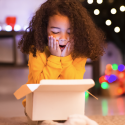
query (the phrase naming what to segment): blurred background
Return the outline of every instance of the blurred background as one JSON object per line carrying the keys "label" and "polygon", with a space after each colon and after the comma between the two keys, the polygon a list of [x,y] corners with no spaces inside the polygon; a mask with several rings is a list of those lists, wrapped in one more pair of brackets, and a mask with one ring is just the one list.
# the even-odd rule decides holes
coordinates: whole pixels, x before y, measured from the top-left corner
{"label": "blurred background", "polygon": [[[125,48],[124,50],[125,44],[125,0],[80,0],[83,6],[87,9],[96,25],[104,31],[107,37],[106,41],[107,45],[106,53],[96,61],[87,60],[86,69],[85,76],[84,74],[84,79],[88,79],[90,78],[95,80],[95,86],[89,90],[94,95],[100,99],[98,101],[90,95],[86,94],[86,103],[85,114],[88,115],[125,115],[125,99],[124,95],[125,91]],[[0,0],[0,117],[11,117],[24,116],[24,109],[22,105],[22,101],[25,97],[17,101],[13,94],[18,88],[27,82],[28,78],[28,72],[29,74],[27,63],[28,59],[28,55],[23,55],[17,47],[19,40],[23,34],[25,29],[27,28],[32,17],[41,4],[47,0],[23,0],[19,1],[15,0]]]}

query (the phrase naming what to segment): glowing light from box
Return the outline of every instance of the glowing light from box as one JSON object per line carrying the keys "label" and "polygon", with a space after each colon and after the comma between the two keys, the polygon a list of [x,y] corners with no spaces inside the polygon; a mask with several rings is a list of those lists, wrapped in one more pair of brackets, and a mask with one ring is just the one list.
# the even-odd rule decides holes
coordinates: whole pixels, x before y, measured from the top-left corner
{"label": "glowing light from box", "polygon": [[10,25],[6,25],[8,26],[5,26],[5,30],[8,31],[12,31],[12,27]]}
{"label": "glowing light from box", "polygon": [[103,116],[106,116],[108,113],[108,104],[107,100],[103,99],[102,102],[102,112]]}
{"label": "glowing light from box", "polygon": [[17,24],[14,26],[14,31],[20,31],[21,30],[21,26]]}
{"label": "glowing light from box", "polygon": [[118,11],[114,8],[111,9],[111,14],[116,14],[117,12]]}
{"label": "glowing light from box", "polygon": [[2,27],[0,25],[0,31],[2,31]]}
{"label": "glowing light from box", "polygon": [[108,89],[109,87],[108,83],[107,82],[103,82],[101,85],[101,88],[104,89]]}
{"label": "glowing light from box", "polygon": [[119,28],[118,26],[114,28],[114,31],[117,33],[121,32],[120,31],[120,26]]}
{"label": "glowing light from box", "polygon": [[99,9],[95,9],[94,12],[95,15],[99,15],[100,13]]}
{"label": "glowing light from box", "polygon": [[120,7],[120,11],[123,12],[125,11],[125,6],[123,5],[121,6]]}
{"label": "glowing light from box", "polygon": [[111,83],[117,80],[117,76],[113,74],[109,76],[111,77],[108,78],[108,82]]}
{"label": "glowing light from box", "polygon": [[107,64],[106,67],[107,70],[112,70],[112,65],[111,64]]}
{"label": "glowing light from box", "polygon": [[112,68],[113,70],[117,70],[118,69],[118,65],[116,64],[112,64]]}
{"label": "glowing light from box", "polygon": [[119,87],[117,90],[118,95],[120,95],[124,93],[124,92],[123,88]]}
{"label": "glowing light from box", "polygon": [[122,64],[118,66],[118,69],[121,73],[124,69],[124,65]]}
{"label": "glowing light from box", "polygon": [[98,5],[99,4],[102,4],[103,2],[103,0],[97,0]]}
{"label": "glowing light from box", "polygon": [[93,0],[87,0],[88,4],[92,4],[93,2]]}

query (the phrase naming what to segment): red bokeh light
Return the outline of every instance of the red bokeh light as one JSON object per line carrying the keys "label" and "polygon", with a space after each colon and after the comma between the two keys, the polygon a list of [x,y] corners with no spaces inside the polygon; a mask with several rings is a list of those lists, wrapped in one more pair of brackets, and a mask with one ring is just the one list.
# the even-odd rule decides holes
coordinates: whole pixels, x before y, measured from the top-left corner
{"label": "red bokeh light", "polygon": [[107,82],[107,79],[106,81],[105,76],[101,76],[99,79],[99,83],[106,82]]}
{"label": "red bokeh light", "polygon": [[117,90],[118,95],[120,95],[124,93],[124,92],[123,88],[119,87]]}

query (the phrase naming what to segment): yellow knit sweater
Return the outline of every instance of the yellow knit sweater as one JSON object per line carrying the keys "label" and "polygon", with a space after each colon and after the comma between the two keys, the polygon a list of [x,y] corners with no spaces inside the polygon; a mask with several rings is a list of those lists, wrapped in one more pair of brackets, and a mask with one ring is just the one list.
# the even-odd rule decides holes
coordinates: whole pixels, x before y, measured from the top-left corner
{"label": "yellow knit sweater", "polygon": [[[84,74],[86,70],[85,71],[85,66],[87,58],[76,58],[74,61],[71,56],[71,55],[64,57],[58,57],[50,54],[48,47],[46,47],[45,52],[41,53],[38,50],[36,54],[37,57],[33,57],[33,55],[31,52],[29,55],[29,59],[28,63],[29,69],[28,82],[25,84],[39,84],[41,79],[83,79]],[[25,108],[26,104],[26,100],[25,98],[22,102],[22,103]]]}

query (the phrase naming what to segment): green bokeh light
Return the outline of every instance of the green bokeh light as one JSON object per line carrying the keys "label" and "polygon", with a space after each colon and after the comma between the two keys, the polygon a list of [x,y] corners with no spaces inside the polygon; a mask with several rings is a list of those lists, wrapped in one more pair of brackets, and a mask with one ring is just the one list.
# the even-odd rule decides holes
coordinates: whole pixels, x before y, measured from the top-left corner
{"label": "green bokeh light", "polygon": [[112,64],[112,68],[113,70],[117,70],[118,69],[118,65],[116,64]]}
{"label": "green bokeh light", "polygon": [[88,101],[89,95],[90,94],[85,91],[85,101]]}
{"label": "green bokeh light", "polygon": [[101,85],[101,88],[104,89],[108,89],[109,87],[108,83],[107,82],[103,82]]}

